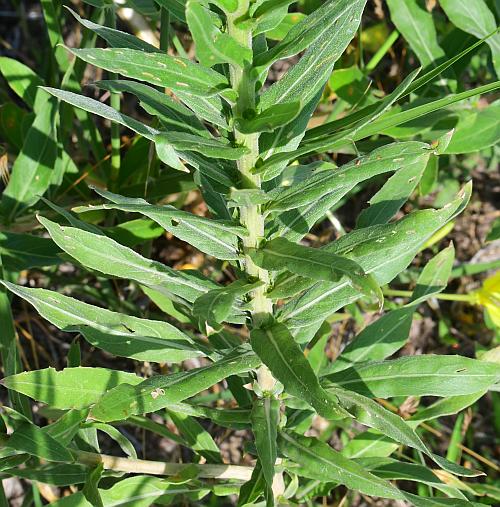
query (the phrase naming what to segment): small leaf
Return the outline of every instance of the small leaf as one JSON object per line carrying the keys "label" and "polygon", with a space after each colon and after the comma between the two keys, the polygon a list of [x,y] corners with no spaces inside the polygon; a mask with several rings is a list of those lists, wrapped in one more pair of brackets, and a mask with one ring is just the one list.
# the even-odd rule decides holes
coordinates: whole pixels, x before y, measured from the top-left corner
{"label": "small leaf", "polygon": [[292,102],[290,103],[278,104],[271,106],[265,110],[258,113],[252,118],[247,119],[243,118],[238,118],[235,120],[236,128],[242,133],[247,134],[259,132],[273,132],[276,128],[284,126],[293,120],[298,114],[301,108],[300,102]]}

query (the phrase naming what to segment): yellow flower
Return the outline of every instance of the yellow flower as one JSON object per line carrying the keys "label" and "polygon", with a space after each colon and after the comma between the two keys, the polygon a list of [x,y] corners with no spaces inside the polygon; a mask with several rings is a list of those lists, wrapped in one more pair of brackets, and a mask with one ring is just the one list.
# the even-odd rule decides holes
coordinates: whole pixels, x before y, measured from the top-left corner
{"label": "yellow flower", "polygon": [[480,289],[472,293],[474,303],[483,306],[487,311],[495,326],[500,327],[500,270],[487,279],[485,281]]}

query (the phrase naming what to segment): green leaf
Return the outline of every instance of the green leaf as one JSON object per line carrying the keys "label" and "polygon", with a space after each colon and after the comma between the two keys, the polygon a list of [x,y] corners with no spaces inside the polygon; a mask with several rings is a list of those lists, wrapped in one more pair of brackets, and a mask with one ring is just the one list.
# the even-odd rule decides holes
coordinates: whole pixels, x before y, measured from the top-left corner
{"label": "green leaf", "polygon": [[228,83],[225,77],[217,72],[202,66],[184,58],[171,56],[164,53],[149,53],[132,49],[120,48],[69,49],[69,51],[79,58],[91,64],[111,72],[159,86],[167,87],[175,91],[179,90],[190,95],[201,96],[215,95],[228,87]]}
{"label": "green leaf", "polygon": [[32,424],[27,422],[22,422],[8,438],[0,437],[4,445],[19,452],[24,452],[29,454],[49,461],[62,462],[69,462],[73,461],[72,454],[61,444],[49,435],[43,432],[39,428]]}
{"label": "green leaf", "polygon": [[308,403],[315,408],[317,412],[325,418],[334,419],[347,416],[346,412],[339,407],[334,397],[329,397],[319,384],[318,379],[300,348],[293,338],[288,329],[282,324],[274,323],[266,327],[253,329],[251,333],[251,346],[262,361],[271,371],[274,377],[284,385],[286,392]]}
{"label": "green leaf", "polygon": [[13,165],[9,181],[2,194],[2,199],[0,203],[0,212],[10,220],[14,219],[21,211],[36,203],[49,187],[54,176],[54,168],[57,159],[56,128],[57,105],[54,100],[47,100],[42,110],[37,114],[33,123],[29,129],[24,140],[23,147]]}
{"label": "green leaf", "polygon": [[370,397],[387,398],[399,396],[437,396],[442,397],[471,394],[491,388],[500,381],[500,372],[496,364],[458,356],[424,355],[422,356],[406,356],[395,360],[372,362],[353,366],[340,372],[328,375],[324,378],[337,386],[351,390]]}
{"label": "green leaf", "polygon": [[196,55],[200,63],[208,67],[212,67],[217,64],[229,63],[234,66],[238,66],[242,68],[252,61],[253,55],[251,49],[243,46],[236,40],[228,34],[220,31],[217,25],[218,17],[206,7],[196,0],[188,0],[186,7],[186,19],[195,44]]}
{"label": "green leaf", "polygon": [[30,108],[34,109],[37,93],[37,88],[43,84],[42,79],[32,70],[21,62],[11,58],[5,57],[0,57],[0,72],[3,76],[11,88]]}
{"label": "green leaf", "polygon": [[239,347],[221,359],[207,366],[169,375],[156,375],[135,386],[123,384],[111,390],[103,396],[92,409],[91,416],[98,420],[105,422],[125,419],[132,415],[142,414],[156,411],[189,398],[219,382],[229,376],[246,372],[258,367],[260,362],[253,352]]}
{"label": "green leaf", "polygon": [[348,488],[372,496],[384,498],[399,499],[404,498],[402,493],[389,482],[377,477],[363,468],[356,462],[347,458],[316,438],[311,438],[288,432],[280,432],[278,442],[280,450],[296,464],[291,468],[294,472],[301,476],[325,482],[333,482],[344,485]]}
{"label": "green leaf", "polygon": [[87,475],[87,469],[81,465],[66,463],[62,464],[51,464],[39,467],[28,467],[22,468],[16,467],[15,472],[16,476],[30,480],[61,487],[64,486],[70,486],[84,483]]}
{"label": "green leaf", "polygon": [[450,142],[444,151],[445,154],[460,154],[476,152],[497,144],[500,142],[500,100],[483,109],[474,111],[469,111],[464,114],[460,114],[458,123],[455,127],[454,133]]}
{"label": "green leaf", "polygon": [[159,6],[165,9],[171,13],[176,19],[182,22],[186,23],[185,11],[186,7],[187,0],[154,0]]}
{"label": "green leaf", "polygon": [[358,218],[357,227],[365,227],[372,225],[387,223],[400,209],[409,198],[419,183],[426,168],[431,154],[428,154],[419,158],[415,163],[407,165],[393,175],[389,179],[383,186],[370,200],[370,207],[362,211]]}
{"label": "green leaf", "polygon": [[235,147],[226,141],[225,142],[219,139],[203,137],[181,132],[162,132],[156,135],[154,139],[155,143],[167,141],[170,144],[177,150],[182,151],[194,151],[211,158],[218,158],[229,160],[237,160],[249,153],[249,149],[243,146]]}
{"label": "green leaf", "polygon": [[163,362],[179,362],[189,358],[198,357],[204,355],[189,337],[171,325],[165,322],[143,319],[103,309],[45,289],[27,288],[5,282],[2,282],[7,288],[33,305],[43,317],[63,331],[81,333],[89,343],[115,355],[126,357],[142,361]]}
{"label": "green leaf", "polygon": [[[318,9],[319,14],[312,17],[312,23],[310,27],[308,21],[311,15],[303,21],[303,27],[297,35],[297,43],[292,42],[295,36],[290,37],[291,45],[280,43],[282,48],[285,47],[283,54],[294,54],[296,48],[308,48],[298,63],[291,68],[285,75],[262,94],[260,101],[261,108],[266,109],[275,104],[299,101],[306,105],[325,84],[336,62],[354,36],[358,28],[366,0],[342,0],[338,2],[329,2],[327,10]],[[334,30],[316,30],[316,23],[329,26],[330,20],[334,21],[339,18]],[[307,41],[302,45],[301,40]]]}
{"label": "green leaf", "polygon": [[305,180],[287,188],[279,188],[269,193],[271,201],[267,206],[268,211],[288,210],[305,206],[311,203],[316,204],[323,196],[328,202],[328,206],[325,210],[330,208],[359,183],[377,175],[400,170],[411,164],[417,164],[427,159],[430,153],[430,146],[425,143],[411,141],[402,143],[393,143],[377,149],[367,155],[356,159],[338,169],[331,169],[319,170]]}
{"label": "green leaf", "polygon": [[500,35],[495,17],[484,0],[476,0],[471,3],[461,0],[441,0],[440,5],[454,25],[460,29],[477,37],[482,38],[497,30],[497,33],[486,40],[491,49],[494,66],[496,70],[497,76],[500,76]]}
{"label": "green leaf", "polygon": [[445,58],[445,52],[439,45],[437,38],[437,34],[432,14],[428,12],[415,0],[387,0],[388,5],[391,13],[391,19],[398,29],[406,39],[424,67],[431,66],[436,66],[440,59]]}
{"label": "green leaf", "polygon": [[472,477],[481,475],[481,473],[458,465],[432,453],[431,451],[423,442],[412,427],[405,422],[402,418],[386,409],[373,400],[349,390],[332,387],[329,391],[337,396],[342,406],[348,410],[359,422],[367,426],[378,430],[395,441],[414,448],[424,453],[445,470],[454,474]]}
{"label": "green leaf", "polygon": [[82,18],[74,11],[70,7],[64,6],[74,17],[82,25],[104,39],[110,46],[138,50],[145,52],[160,52],[159,49],[139,38],[125,32],[97,24],[93,22]]}
{"label": "green leaf", "polygon": [[[301,21],[293,26],[282,41],[277,44],[270,50],[260,55],[255,59],[254,64],[256,67],[263,66],[267,67],[277,60],[293,56],[298,53],[309,47],[319,40],[323,40],[327,33],[331,39],[333,33],[340,30],[343,23],[353,17],[353,2],[348,0],[328,0]],[[361,10],[364,6],[364,1],[361,7]]]}
{"label": "green leaf", "polygon": [[[388,283],[408,266],[428,238],[447,223],[451,219],[463,210],[470,198],[471,186],[467,185],[455,200],[440,210],[423,210],[412,213],[398,222],[356,230],[327,245],[328,250],[338,255],[347,255],[360,265],[366,274],[372,274],[380,285]],[[285,321],[290,328],[308,327],[313,323],[324,319],[340,308],[358,299],[361,295],[344,281],[335,283],[325,282],[318,283],[302,295],[295,298],[278,310],[278,320]],[[309,287],[311,283],[304,283],[298,279],[290,285],[301,283],[303,291]],[[285,289],[290,282],[282,282]]]}
{"label": "green leaf", "polygon": [[292,272],[316,280],[337,281],[344,277],[348,278],[354,287],[370,298],[374,296],[380,301],[384,301],[381,291],[374,279],[366,275],[362,268],[355,262],[350,259],[328,252],[324,249],[312,248],[293,243],[283,238],[276,238],[258,249],[250,249],[248,252],[254,263],[265,269],[276,271],[287,269]]}
{"label": "green leaf", "polygon": [[104,469],[102,462],[94,468],[93,469],[89,469],[84,487],[82,489],[82,493],[87,500],[95,507],[104,507],[98,488],[98,484],[101,478]]}
{"label": "green leaf", "polygon": [[224,408],[220,409],[186,403],[177,403],[169,405],[169,410],[173,410],[177,413],[181,413],[192,417],[208,419],[220,426],[231,428],[242,429],[249,428],[251,412],[249,409],[230,409]]}
{"label": "green leaf", "polygon": [[301,108],[301,102],[291,102],[289,103],[277,104],[266,109],[256,114],[255,117],[247,118],[238,118],[235,120],[236,128],[242,133],[247,134],[259,132],[273,132],[276,128],[284,126],[293,120],[298,114]]}
{"label": "green leaf", "polygon": [[105,81],[98,81],[93,84],[99,88],[118,93],[125,92],[133,94],[139,99],[140,104],[147,113],[157,116],[165,127],[169,129],[181,132],[185,132],[200,136],[209,137],[210,135],[208,131],[199,119],[185,106],[172,98],[168,95],[154,88],[144,84],[128,80],[109,80]]}
{"label": "green leaf", "polygon": [[196,272],[175,270],[161,263],[143,257],[134,251],[101,234],[97,234],[74,227],[61,226],[45,218],[39,217],[39,219],[48,230],[52,238],[61,249],[84,266],[105,274],[135,281],[141,284],[159,291],[171,297],[176,296],[192,303],[201,295],[217,287],[217,285]]}
{"label": "green leaf", "polygon": [[76,409],[88,407],[97,401],[107,390],[112,389],[122,383],[139,384],[143,379],[134,374],[101,368],[76,367],[57,371],[52,368],[31,371],[5,377],[1,382],[6,388],[26,395],[35,400],[48,404],[53,408],[68,409]]}
{"label": "green leaf", "polygon": [[48,87],[43,87],[42,89],[54,96],[74,106],[112,121],[127,127],[150,140],[154,140],[155,136],[159,134],[159,131],[142,123],[137,120],[122,113],[99,101],[75,93]]}
{"label": "green leaf", "polygon": [[46,433],[63,445],[68,446],[71,442],[80,428],[82,424],[86,420],[88,413],[88,408],[78,410],[72,409],[63,414],[57,421],[42,428],[41,431]]}
{"label": "green leaf", "polygon": [[38,236],[24,233],[0,232],[0,252],[5,268],[10,271],[20,271],[31,268],[36,267],[54,266],[60,264],[61,260],[59,256],[60,250],[52,240]]}
{"label": "green leaf", "polygon": [[183,413],[176,412],[169,409],[168,412],[169,416],[191,449],[206,459],[208,463],[222,463],[222,459],[220,453],[219,448],[208,431],[192,417]]}
{"label": "green leaf", "polygon": [[153,205],[142,199],[128,198],[100,190],[95,189],[99,194],[115,203],[85,208],[75,208],[76,212],[92,211],[100,209],[114,209],[134,213],[139,213],[148,217],[178,238],[192,245],[202,251],[219,259],[234,260],[239,259],[238,244],[238,236],[246,236],[246,231],[243,227],[219,220],[212,220],[183,211],[169,205]]}
{"label": "green leaf", "polygon": [[272,487],[275,472],[274,468],[277,457],[277,442],[278,426],[280,418],[280,401],[270,396],[265,397],[256,399],[253,404],[251,415],[252,431],[254,435],[258,455],[265,479],[269,488]]}

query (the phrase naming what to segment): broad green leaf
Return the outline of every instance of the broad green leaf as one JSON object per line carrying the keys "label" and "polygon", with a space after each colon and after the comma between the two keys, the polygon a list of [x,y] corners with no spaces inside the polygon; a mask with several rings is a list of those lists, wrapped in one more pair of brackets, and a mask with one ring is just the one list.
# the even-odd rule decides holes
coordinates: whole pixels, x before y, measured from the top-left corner
{"label": "broad green leaf", "polygon": [[304,206],[311,203],[316,204],[323,196],[328,202],[328,206],[325,210],[331,207],[359,183],[377,175],[399,170],[411,164],[416,164],[428,158],[430,151],[429,144],[411,141],[402,143],[393,143],[377,149],[365,156],[360,157],[338,169],[327,169],[318,171],[304,181],[286,188],[279,188],[269,193],[270,203],[266,206],[269,211],[284,211]]}
{"label": "broad green leaf", "polygon": [[191,449],[206,459],[210,463],[222,463],[222,461],[219,448],[208,431],[192,417],[183,413],[181,413],[168,409],[169,416]]}
{"label": "broad green leaf", "polygon": [[346,412],[338,406],[335,398],[330,396],[321,388],[318,379],[300,348],[284,324],[275,323],[262,329],[258,328],[251,330],[251,346],[262,361],[271,371],[274,377],[284,385],[287,393],[305,401],[315,408],[318,413],[326,418],[334,419],[347,416]]}
{"label": "broad green leaf", "polygon": [[24,140],[23,147],[13,165],[9,181],[2,194],[2,199],[0,203],[0,212],[11,221],[23,210],[36,203],[49,187],[54,176],[58,149],[56,141],[56,126],[57,104],[53,99],[45,102],[44,106],[29,129]]}
{"label": "broad green leaf", "polygon": [[177,413],[181,413],[192,417],[208,419],[220,426],[239,429],[247,429],[250,425],[251,410],[247,409],[232,409],[222,408],[220,409],[186,403],[177,403],[169,405],[169,410],[173,410]]}
{"label": "broad green leaf", "polygon": [[73,457],[69,450],[49,435],[41,431],[38,427],[30,423],[26,422],[20,424],[10,436],[6,437],[0,436],[0,440],[2,444],[19,452],[27,453],[38,457],[48,461],[63,462],[69,462],[73,461]]}
{"label": "broad green leaf", "polygon": [[3,76],[13,91],[32,109],[35,107],[35,103],[37,92],[37,87],[43,85],[42,79],[32,70],[21,62],[11,58],[5,57],[0,57],[0,72]]}
{"label": "broad green leaf", "polygon": [[342,278],[347,277],[354,287],[370,298],[374,296],[380,301],[384,301],[381,291],[374,279],[366,275],[362,268],[354,261],[345,257],[339,256],[323,249],[313,248],[290,242],[284,238],[276,238],[258,249],[252,249],[247,251],[255,264],[268,270],[275,271],[286,269],[292,272],[315,280],[338,281]]}
{"label": "broad green leaf", "polygon": [[0,232],[0,252],[5,268],[10,271],[20,271],[31,268],[36,267],[54,266],[60,264],[61,260],[59,256],[60,250],[54,242],[49,239],[25,233]]}
{"label": "broad green leaf", "polygon": [[[476,0],[472,3],[465,0],[440,0],[440,5],[454,25],[460,29],[477,37],[482,38],[498,29],[497,22],[493,13],[484,0]],[[496,70],[497,76],[500,76],[500,33],[497,33],[486,40],[491,49],[494,66]]]}
{"label": "broad green leaf", "polygon": [[380,432],[398,442],[416,449],[424,453],[445,470],[454,474],[473,477],[482,474],[473,470],[467,469],[434,454],[431,451],[423,442],[412,427],[405,422],[402,418],[386,409],[373,400],[350,390],[346,390],[333,387],[329,391],[337,396],[342,406],[347,410],[361,423]]}
{"label": "broad green leaf", "polygon": [[235,39],[228,34],[221,31],[217,26],[217,16],[201,3],[197,0],[188,0],[186,7],[186,19],[195,44],[195,50],[198,61],[207,67],[212,67],[217,64],[221,64],[228,63],[234,66],[244,67],[247,64],[251,63],[253,56],[251,49],[243,46]]}
{"label": "broad green leaf", "polygon": [[83,19],[74,11],[66,6],[64,7],[74,16],[76,20],[86,28],[92,31],[105,40],[110,46],[139,50],[145,52],[160,52],[159,49],[139,38],[125,32],[97,24],[89,20]]}
{"label": "broad green leaf", "polygon": [[211,158],[220,158],[228,160],[237,160],[244,155],[249,153],[249,148],[242,146],[233,146],[228,142],[213,138],[209,138],[198,136],[192,134],[180,132],[161,132],[155,136],[153,140],[157,143],[165,140],[174,147],[177,151],[194,151]]}
{"label": "broad green leaf", "polygon": [[207,366],[169,375],[156,375],[135,386],[122,384],[106,393],[92,409],[91,416],[100,421],[106,422],[124,419],[132,415],[142,414],[156,411],[189,398],[219,382],[229,376],[249,371],[259,366],[260,361],[254,353],[246,349],[238,348],[221,359]]}
{"label": "broad green leaf", "polygon": [[333,482],[344,485],[348,488],[369,495],[383,498],[400,499],[404,498],[402,493],[389,482],[377,477],[362,467],[357,463],[347,458],[316,438],[305,437],[294,433],[280,432],[278,442],[280,451],[294,462],[293,471],[301,476],[326,482]]}
{"label": "broad green leaf", "polygon": [[237,507],[243,507],[255,504],[259,497],[263,495],[266,488],[266,484],[263,470],[261,465],[258,460],[252,472],[250,480],[243,484],[241,487],[238,500]]}
{"label": "broad green leaf", "polygon": [[99,101],[71,92],[43,86],[43,90],[60,99],[74,106],[107,119],[111,121],[127,127],[150,140],[154,140],[155,136],[161,132],[146,125],[133,118],[122,113]]}
{"label": "broad green leaf", "polygon": [[339,2],[334,2],[334,6],[326,12],[322,11],[322,15],[328,15],[326,19],[331,20],[336,18],[342,13],[334,30],[320,31],[320,36],[315,37],[316,33],[313,29],[309,35],[306,29],[311,28],[306,24],[309,17],[304,20],[306,31],[302,35],[298,34],[298,38],[307,34],[307,41],[303,48],[310,45],[298,63],[288,70],[286,74],[263,93],[260,100],[260,105],[263,110],[271,106],[277,104],[300,101],[305,105],[312,99],[325,84],[332,71],[334,65],[354,36],[359,25],[366,0],[343,0]]}
{"label": "broad green leaf", "polygon": [[293,120],[298,114],[301,108],[300,102],[293,102],[289,103],[277,104],[257,113],[254,117],[246,118],[236,118],[236,127],[241,133],[248,134],[258,132],[273,132],[276,128],[284,126]]}
{"label": "broad green leaf", "polygon": [[277,441],[278,427],[280,416],[280,401],[271,396],[255,399],[253,406],[251,415],[252,431],[254,435],[258,455],[268,487],[272,487],[274,476],[274,468],[277,457]]}
{"label": "broad green leaf", "polygon": [[61,249],[84,266],[108,275],[133,280],[141,284],[159,291],[163,294],[178,297],[193,303],[199,296],[217,287],[215,283],[205,278],[200,274],[190,271],[175,270],[159,262],[148,259],[108,237],[74,227],[61,226],[44,218],[40,217],[39,219],[47,229],[52,238]]}
{"label": "broad green leaf", "polygon": [[461,114],[450,143],[444,151],[445,154],[459,154],[476,152],[497,144],[500,142],[500,103],[498,101],[481,110],[473,111],[468,111],[467,114]]}
{"label": "broad green leaf", "polygon": [[142,319],[124,314],[114,312],[85,303],[59,293],[42,289],[23,287],[6,282],[2,282],[7,288],[33,305],[42,316],[57,327],[64,331],[81,333],[91,344],[115,355],[126,357],[142,361],[161,362],[178,362],[187,359],[204,355],[188,336],[173,326],[165,322]]}
{"label": "broad green leaf", "polygon": [[431,154],[427,152],[426,156],[419,157],[415,163],[407,165],[402,169],[394,174],[374,196],[370,200],[370,207],[362,211],[358,218],[357,227],[365,227],[371,225],[387,223],[400,209],[409,198],[419,183],[426,168]]}
{"label": "broad green leaf", "polygon": [[323,378],[337,386],[354,391],[369,397],[388,398],[398,396],[437,396],[442,397],[471,394],[491,388],[500,381],[500,373],[498,365],[461,356],[452,356],[425,355],[421,356],[406,356],[398,359],[354,365],[350,368]]}
{"label": "broad green leaf", "polygon": [[139,213],[148,217],[178,238],[192,245],[202,251],[217,258],[228,260],[234,260],[239,258],[238,245],[238,236],[243,236],[247,233],[244,228],[227,222],[212,220],[181,210],[169,205],[158,206],[150,204],[142,199],[132,199],[96,189],[99,194],[115,203],[87,208],[78,208],[74,210],[79,212],[102,209],[116,209],[132,213]]}
{"label": "broad green leaf", "polygon": [[171,56],[164,53],[149,53],[132,49],[120,48],[94,48],[90,49],[68,49],[74,55],[90,64],[129,78],[147,82],[154,85],[166,87],[175,91],[179,90],[190,95],[205,96],[215,95],[228,87],[228,83],[225,77],[217,72],[202,66],[184,58]]}
{"label": "broad green leaf", "polygon": [[[451,219],[463,210],[470,198],[471,186],[467,185],[455,200],[440,210],[423,210],[412,213],[398,222],[356,230],[327,245],[328,250],[339,255],[346,255],[358,263],[367,274],[372,274],[380,285],[388,283],[408,266],[428,238],[447,223]],[[278,311],[278,320],[286,322],[288,326],[295,329],[309,326],[319,320],[323,320],[340,308],[359,298],[361,294],[342,281],[337,283],[319,282],[308,291],[292,300]],[[304,283],[302,290],[311,286]],[[294,284],[303,283],[299,280],[294,280]],[[286,287],[287,281],[282,285]]]}
{"label": "broad green leaf", "polygon": [[387,0],[391,15],[391,19],[399,31],[406,39],[424,67],[431,65],[435,67],[440,60],[446,56],[444,51],[440,46],[438,42],[436,28],[433,20],[433,16],[422,7],[417,0]]}
{"label": "broad green leaf", "polygon": [[88,407],[97,401],[107,390],[112,389],[122,383],[139,384],[143,379],[134,374],[102,368],[75,367],[77,368],[69,368],[59,371],[50,368],[21,373],[4,378],[1,382],[6,388],[26,395],[33,399],[47,404],[54,408],[67,409],[76,409]]}
{"label": "broad green leaf", "polygon": [[266,33],[266,38],[268,39],[280,41],[284,39],[284,38],[291,29],[294,26],[305,18],[306,16],[305,14],[298,12],[292,12],[285,15],[285,16],[276,27]]}
{"label": "broad green leaf", "polygon": [[470,394],[452,396],[441,399],[432,404],[417,411],[408,422],[408,424],[416,426],[421,422],[430,420],[449,415],[456,414],[459,412],[472,405],[485,394],[485,390]]}
{"label": "broad green leaf", "polygon": [[198,118],[185,106],[171,98],[170,96],[154,88],[144,84],[128,80],[107,80],[94,83],[98,88],[107,90],[113,92],[125,92],[133,94],[138,98],[143,109],[150,114],[157,116],[165,127],[176,131],[189,133],[200,136],[209,137],[210,135],[208,131]]}
{"label": "broad green leaf", "polygon": [[[301,21],[292,27],[283,40],[278,43],[270,50],[258,56],[254,62],[255,66],[270,66],[274,61],[292,56],[311,46],[318,41],[324,41],[334,39],[331,35],[347,29],[343,26],[347,19],[352,23],[355,15],[359,9],[363,10],[365,2],[346,0],[328,0]],[[342,52],[345,48],[345,43],[338,41],[340,48],[335,50]]]}

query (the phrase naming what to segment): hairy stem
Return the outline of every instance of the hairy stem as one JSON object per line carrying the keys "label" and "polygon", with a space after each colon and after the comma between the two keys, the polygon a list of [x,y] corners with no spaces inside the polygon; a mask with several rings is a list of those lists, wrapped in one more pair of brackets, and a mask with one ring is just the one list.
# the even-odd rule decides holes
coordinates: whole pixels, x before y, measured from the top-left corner
{"label": "hairy stem", "polygon": [[124,472],[144,474],[172,476],[180,473],[187,469],[191,469],[196,466],[199,478],[222,479],[234,479],[244,481],[248,481],[251,477],[253,467],[234,465],[219,465],[205,464],[201,465],[169,463],[165,462],[135,459],[120,457],[82,451],[71,450],[77,462],[89,466],[95,466],[102,463],[105,470],[111,470],[119,472]]}

